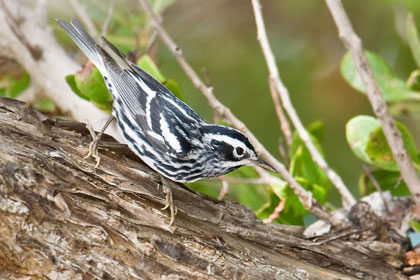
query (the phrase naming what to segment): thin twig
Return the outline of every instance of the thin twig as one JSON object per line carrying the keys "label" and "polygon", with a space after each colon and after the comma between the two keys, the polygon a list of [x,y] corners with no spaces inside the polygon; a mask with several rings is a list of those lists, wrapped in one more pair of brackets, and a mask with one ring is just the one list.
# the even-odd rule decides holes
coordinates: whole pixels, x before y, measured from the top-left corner
{"label": "thin twig", "polygon": [[[290,167],[290,159],[288,153],[285,148],[283,139],[281,138],[279,138],[278,145],[278,150],[279,154],[283,160],[284,164],[288,167]],[[289,149],[290,151],[290,148]]]}
{"label": "thin twig", "polygon": [[[273,181],[272,180],[268,180],[261,178],[246,178],[228,177],[224,177],[225,181],[226,181],[231,184],[245,184],[260,185],[264,184],[268,185],[273,183]],[[271,175],[270,178],[272,177]]]}
{"label": "thin twig", "polygon": [[269,79],[269,86],[272,99],[275,107],[276,113],[280,123],[280,127],[283,133],[289,151],[292,144],[292,134],[289,122],[283,111],[275,86],[272,79]]}
{"label": "thin twig", "polygon": [[389,209],[388,204],[385,198],[378,182],[374,176],[373,175],[370,169],[366,166],[363,167],[365,173],[376,189],[380,196],[386,212],[388,214],[390,214],[390,210]]}
{"label": "thin twig", "polygon": [[[289,184],[299,198],[303,206],[309,211],[313,213],[319,218],[335,224],[339,223],[339,221],[334,220],[333,216],[328,212],[314,200],[311,193],[304,190],[288,172],[284,165],[282,164],[270,154],[251,132],[247,129],[243,122],[236,118],[229,109],[222,104],[214,95],[211,87],[207,87],[188,63],[182,55],[182,51],[175,43],[160,23],[150,6],[147,0],[139,0],[139,2],[150,18],[152,23],[156,28],[161,39],[171,52],[192,82],[196,88],[198,88],[207,99],[212,109],[225,117],[225,119],[230,121],[234,127],[242,131],[250,140],[253,144],[256,151],[260,153],[279,173]],[[266,173],[269,176],[274,177]]]}
{"label": "thin twig", "polygon": [[157,33],[156,28],[152,27],[153,29],[152,28],[152,33],[149,39],[146,49],[146,53],[149,54],[151,51],[156,41],[157,37]]}
{"label": "thin twig", "polygon": [[87,28],[89,33],[95,38],[99,38],[99,35],[95,26],[93,22],[87,13],[86,14],[85,7],[77,0],[69,0],[69,1],[77,16],[84,24]]}
{"label": "thin twig", "polygon": [[218,199],[219,200],[223,200],[227,194],[229,189],[229,184],[225,177],[221,176],[219,179],[222,185],[222,187],[219,194]]}
{"label": "thin twig", "polygon": [[286,200],[283,199],[282,201],[281,199],[279,203],[271,215],[267,218],[263,220],[263,223],[267,223],[266,224],[274,222],[279,216],[282,211],[284,210],[285,202]]}
{"label": "thin twig", "polygon": [[102,27],[102,30],[101,35],[105,37],[107,33],[108,27],[112,17],[114,10],[115,5],[115,1],[114,0],[110,0],[109,2],[109,6],[108,10],[107,17]]}
{"label": "thin twig", "polygon": [[361,40],[356,34],[340,0],[326,0],[327,5],[333,17],[339,32],[339,36],[346,48],[350,53],[356,66],[357,71],[361,78],[366,89],[368,98],[375,114],[381,123],[382,129],[390,147],[393,155],[400,169],[402,177],[410,190],[416,204],[420,204],[420,179],[413,166],[410,158],[407,154],[400,131],[398,130],[385,102],[384,99],[365,56]]}
{"label": "thin twig", "polygon": [[261,10],[262,9],[259,0],[252,0],[253,7],[257,29],[257,36],[261,46],[270,74],[270,83],[273,83],[280,97],[282,104],[295,128],[311,155],[314,162],[318,164],[338,190],[342,197],[342,201],[344,209],[349,209],[356,201],[353,196],[347,188],[339,175],[330,168],[311,140],[309,134],[300,120],[291,102],[287,88],[285,87],[280,78],[279,73],[272,50],[271,49],[267,36],[264,22]]}
{"label": "thin twig", "polygon": [[326,243],[329,242],[343,238],[354,234],[360,233],[362,232],[358,229],[354,229],[350,228],[349,229],[338,233],[334,233],[332,234],[326,238],[322,238],[322,240],[318,241],[314,241],[318,239],[319,238],[315,238],[313,243],[305,243],[305,245],[310,246],[318,246]]}

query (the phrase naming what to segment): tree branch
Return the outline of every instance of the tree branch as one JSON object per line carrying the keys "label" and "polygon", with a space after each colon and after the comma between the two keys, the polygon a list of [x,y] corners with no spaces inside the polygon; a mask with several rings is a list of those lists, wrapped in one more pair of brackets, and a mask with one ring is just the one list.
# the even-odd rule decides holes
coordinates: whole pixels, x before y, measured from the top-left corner
{"label": "tree branch", "polygon": [[167,181],[172,191],[178,212],[173,226],[168,227],[169,213],[160,210],[165,201],[165,195],[160,186],[160,176],[145,165],[126,147],[112,147],[113,140],[104,138],[101,143],[102,157],[100,169],[94,169],[94,163],[83,159],[90,141],[89,132],[82,123],[48,119],[22,102],[0,97],[0,197],[0,278],[11,279],[31,278],[88,279],[211,279],[327,279],[406,279],[395,267],[400,267],[401,252],[398,245],[375,241],[375,247],[370,247],[374,242],[344,241],[338,240],[318,245],[302,237],[303,228],[294,226],[264,225],[246,208],[232,201],[220,202],[190,191],[180,184]]}
{"label": "tree branch", "polygon": [[366,89],[368,98],[375,114],[381,123],[382,129],[390,147],[395,160],[399,166],[402,177],[409,189],[416,204],[420,204],[420,180],[405,149],[402,137],[400,131],[398,130],[385,102],[363,51],[362,42],[355,32],[340,0],[326,0],[327,5],[332,15],[339,32],[339,36],[346,48],[351,54],[357,70],[363,82]]}
{"label": "tree branch", "polygon": [[261,46],[270,74],[270,83],[273,83],[280,97],[282,104],[295,128],[311,155],[314,162],[318,164],[338,190],[342,197],[343,207],[348,210],[356,201],[345,185],[340,176],[336,172],[332,170],[313,144],[307,131],[300,120],[291,102],[287,88],[285,87],[280,78],[279,73],[272,50],[269,43],[266,32],[263,17],[261,11],[261,5],[259,0],[252,0],[253,7],[257,29],[257,36]]}
{"label": "tree branch", "polygon": [[269,79],[269,85],[270,91],[274,106],[275,106],[276,113],[280,123],[280,127],[283,133],[284,137],[285,138],[288,150],[292,149],[291,148],[292,142],[292,130],[291,130],[289,122],[287,118],[284,114],[277,92],[277,91],[272,79]]}

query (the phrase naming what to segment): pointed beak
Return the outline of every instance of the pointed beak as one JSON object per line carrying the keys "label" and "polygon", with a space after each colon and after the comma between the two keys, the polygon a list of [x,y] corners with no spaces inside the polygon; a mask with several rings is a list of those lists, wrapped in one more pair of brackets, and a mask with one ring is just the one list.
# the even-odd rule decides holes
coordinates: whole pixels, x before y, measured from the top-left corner
{"label": "pointed beak", "polygon": [[278,171],[264,160],[262,158],[258,157],[257,156],[256,160],[253,160],[253,162],[255,165],[265,169],[269,171],[271,171],[277,173],[278,173]]}

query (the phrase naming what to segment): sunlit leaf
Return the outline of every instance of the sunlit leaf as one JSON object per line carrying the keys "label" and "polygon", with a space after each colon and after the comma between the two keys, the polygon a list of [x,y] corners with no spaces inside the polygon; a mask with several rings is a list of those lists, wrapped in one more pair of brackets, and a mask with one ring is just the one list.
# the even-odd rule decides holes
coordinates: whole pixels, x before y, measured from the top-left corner
{"label": "sunlit leaf", "polygon": [[[399,169],[397,164],[394,159],[390,148],[387,142],[379,122],[377,119],[369,116],[357,116],[349,121],[346,126],[346,133],[347,141],[353,151],[359,158],[368,163],[377,166],[377,167],[391,171],[398,171]],[[418,159],[416,146],[412,136],[408,130],[403,124],[396,122],[396,125],[402,136],[406,150],[409,156],[417,167],[419,164],[419,159]]]}
{"label": "sunlit leaf", "polygon": [[376,129],[380,127],[380,123],[376,118],[369,116],[356,116],[346,123],[346,135],[347,141],[355,155],[364,161],[368,163],[373,164],[369,156],[366,152],[366,147],[370,139],[370,134]]}

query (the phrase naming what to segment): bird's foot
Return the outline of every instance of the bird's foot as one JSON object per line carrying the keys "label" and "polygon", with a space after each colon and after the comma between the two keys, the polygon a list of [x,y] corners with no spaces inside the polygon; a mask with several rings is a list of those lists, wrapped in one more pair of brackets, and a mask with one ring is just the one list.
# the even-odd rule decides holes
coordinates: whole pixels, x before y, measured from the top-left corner
{"label": "bird's foot", "polygon": [[86,159],[92,156],[96,161],[95,167],[93,168],[97,168],[99,165],[100,161],[100,157],[98,151],[98,145],[101,138],[101,134],[96,135],[96,134],[91,124],[88,124],[87,127],[93,139],[91,143],[89,145],[89,150],[88,154],[83,158]]}
{"label": "bird's foot", "polygon": [[162,176],[161,177],[162,187],[163,191],[166,195],[166,203],[165,205],[161,210],[169,209],[170,211],[170,221],[168,225],[171,226],[174,221],[175,217],[175,216],[177,213],[177,208],[174,203],[173,198],[172,192],[170,188],[168,186],[168,180]]}

